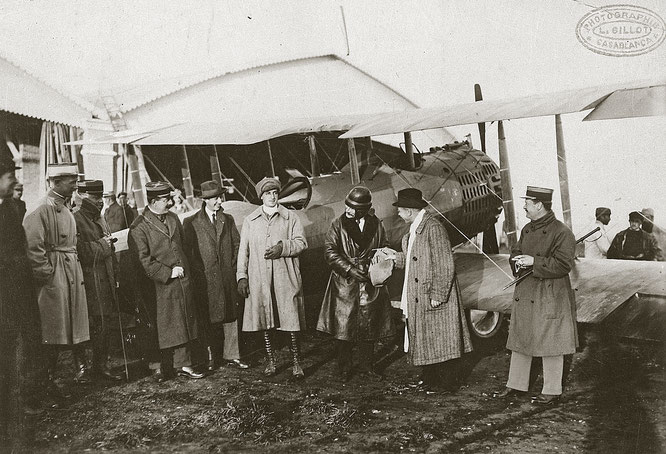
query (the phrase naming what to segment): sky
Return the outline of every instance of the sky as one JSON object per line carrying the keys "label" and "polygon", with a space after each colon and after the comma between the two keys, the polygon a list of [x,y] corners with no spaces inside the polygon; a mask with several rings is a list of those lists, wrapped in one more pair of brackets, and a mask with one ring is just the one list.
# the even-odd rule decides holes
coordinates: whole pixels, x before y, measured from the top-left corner
{"label": "sky", "polygon": [[[423,107],[472,102],[474,83],[481,83],[484,99],[501,99],[620,82],[649,79],[666,80],[666,43],[649,53],[633,57],[613,57],[596,54],[581,45],[574,34],[578,21],[593,8],[614,3],[594,0],[583,2],[565,0],[527,1],[498,0],[491,2],[472,0],[452,0],[447,2],[419,1],[343,2],[350,42],[349,60],[374,73]],[[628,226],[628,212],[646,207],[655,208],[657,224],[666,225],[666,117],[581,122],[585,114],[565,114],[562,118],[567,158],[574,233],[580,233],[594,221],[594,207],[607,206],[613,210],[612,226],[617,230]],[[556,189],[554,211],[561,217],[557,168],[554,117],[508,121],[504,124],[511,165],[514,199],[523,194],[527,185],[545,186]],[[487,124],[488,154],[498,160],[497,127]],[[666,19],[666,2],[650,1],[621,2],[646,7]],[[480,145],[476,125],[449,128],[459,139],[471,132],[475,146]],[[517,199],[517,219],[520,226],[526,223],[521,201]]]}

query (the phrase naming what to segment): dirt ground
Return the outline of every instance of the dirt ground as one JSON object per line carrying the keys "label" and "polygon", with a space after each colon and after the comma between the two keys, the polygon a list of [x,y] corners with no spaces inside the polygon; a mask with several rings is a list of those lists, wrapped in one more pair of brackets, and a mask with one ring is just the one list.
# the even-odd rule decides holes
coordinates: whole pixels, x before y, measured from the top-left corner
{"label": "dirt ground", "polygon": [[278,375],[269,379],[263,376],[263,356],[260,350],[247,357],[252,366],[248,371],[224,367],[202,380],[173,379],[161,384],[153,383],[137,362],[133,363],[131,383],[76,385],[65,378],[72,372],[63,371],[63,384],[74,393],[66,409],[49,411],[35,419],[34,443],[29,450],[36,452],[79,452],[84,451],[217,452],[442,452],[545,453],[549,452],[650,453],[663,452],[666,445],[666,373],[649,348],[615,344],[590,331],[585,336],[585,347],[574,356],[573,369],[561,404],[544,408],[532,406],[528,396],[512,400],[493,399],[491,391],[503,389],[507,376],[510,355],[502,347],[493,352],[469,355],[464,361],[468,375],[464,386],[456,393],[430,392],[417,385],[419,371],[409,366],[404,355],[387,344],[378,353],[382,378],[376,380],[356,375],[345,384],[336,375],[332,344],[321,335],[308,335],[303,342],[306,378],[297,382],[292,380],[288,348],[280,349]]}

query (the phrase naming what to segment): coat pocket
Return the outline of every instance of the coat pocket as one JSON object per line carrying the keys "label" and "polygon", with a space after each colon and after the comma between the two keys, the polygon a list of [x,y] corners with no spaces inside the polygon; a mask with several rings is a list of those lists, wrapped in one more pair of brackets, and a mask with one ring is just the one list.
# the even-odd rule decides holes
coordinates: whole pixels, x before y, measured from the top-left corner
{"label": "coat pocket", "polygon": [[543,286],[538,296],[544,311],[544,315],[546,319],[558,319],[562,317],[562,308],[563,306],[555,293],[552,282],[548,282]]}

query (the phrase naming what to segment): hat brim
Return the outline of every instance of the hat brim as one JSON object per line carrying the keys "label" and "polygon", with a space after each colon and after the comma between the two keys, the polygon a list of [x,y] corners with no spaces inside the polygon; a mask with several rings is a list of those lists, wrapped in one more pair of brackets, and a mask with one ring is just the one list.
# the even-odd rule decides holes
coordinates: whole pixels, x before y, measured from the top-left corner
{"label": "hat brim", "polygon": [[397,207],[408,208],[413,208],[417,209],[424,208],[428,205],[428,203],[422,200],[419,204],[419,202],[407,203],[394,202],[392,205]]}
{"label": "hat brim", "polygon": [[225,189],[221,189],[212,193],[202,193],[201,198],[205,200],[221,196],[226,193],[226,190]]}

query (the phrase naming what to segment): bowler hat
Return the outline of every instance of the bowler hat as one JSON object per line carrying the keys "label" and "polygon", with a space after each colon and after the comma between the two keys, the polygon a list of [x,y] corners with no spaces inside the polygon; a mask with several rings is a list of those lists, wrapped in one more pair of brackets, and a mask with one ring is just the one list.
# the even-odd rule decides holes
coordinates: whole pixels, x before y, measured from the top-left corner
{"label": "bowler hat", "polygon": [[531,186],[527,186],[526,196],[521,196],[521,198],[526,199],[534,200],[542,202],[552,202],[553,189],[540,187]]}
{"label": "bowler hat", "polygon": [[266,177],[261,180],[255,185],[255,189],[257,194],[257,197],[261,198],[262,194],[271,190],[277,189],[278,191],[281,189],[281,185],[278,179],[273,177]]}
{"label": "bowler hat", "polygon": [[7,173],[12,172],[12,174],[15,170],[20,168],[21,167],[17,167],[15,163],[12,159],[8,158],[0,158],[0,176],[1,176]]}
{"label": "bowler hat", "polygon": [[393,203],[393,206],[401,207],[406,208],[418,208],[418,209],[426,207],[429,204],[423,199],[421,191],[415,188],[409,188],[398,191],[398,198],[397,202]]}
{"label": "bowler hat", "polygon": [[213,198],[224,194],[225,190],[218,182],[214,181],[206,181],[201,184],[201,198],[206,199]]}

